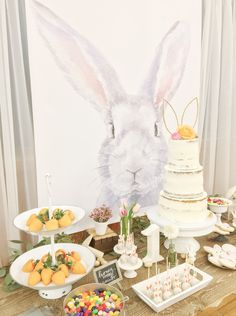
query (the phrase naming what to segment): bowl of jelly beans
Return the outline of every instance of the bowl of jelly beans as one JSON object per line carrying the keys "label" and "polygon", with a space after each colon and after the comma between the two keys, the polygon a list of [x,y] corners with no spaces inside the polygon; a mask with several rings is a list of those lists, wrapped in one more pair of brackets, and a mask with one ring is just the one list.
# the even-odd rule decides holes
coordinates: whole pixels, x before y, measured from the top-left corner
{"label": "bowl of jelly beans", "polygon": [[79,287],[70,292],[66,297],[63,304],[65,315],[70,316],[120,316],[124,315],[124,302],[128,300],[128,296],[124,297],[122,293],[116,288],[110,285],[97,283],[91,283]]}

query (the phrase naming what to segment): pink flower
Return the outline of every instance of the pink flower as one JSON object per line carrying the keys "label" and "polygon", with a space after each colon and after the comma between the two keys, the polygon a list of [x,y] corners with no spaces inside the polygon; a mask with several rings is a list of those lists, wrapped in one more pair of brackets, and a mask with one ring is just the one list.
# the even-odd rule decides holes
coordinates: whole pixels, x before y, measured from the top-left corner
{"label": "pink flower", "polygon": [[182,138],[179,132],[174,132],[173,134],[172,132],[171,139],[174,140],[180,140]]}
{"label": "pink flower", "polygon": [[121,217],[125,216],[129,215],[128,214],[127,210],[121,207],[120,210],[120,215]]}

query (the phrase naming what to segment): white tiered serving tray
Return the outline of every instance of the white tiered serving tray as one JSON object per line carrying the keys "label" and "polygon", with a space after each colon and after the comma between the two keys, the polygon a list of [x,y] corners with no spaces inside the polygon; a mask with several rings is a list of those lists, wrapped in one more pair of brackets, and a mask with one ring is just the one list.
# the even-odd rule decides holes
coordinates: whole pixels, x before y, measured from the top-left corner
{"label": "white tiered serving tray", "polygon": [[[213,278],[211,276],[197,268],[186,263],[185,263],[166,271],[158,275],[138,283],[132,286],[133,289],[138,296],[148,305],[156,312],[159,312],[178,302],[200,290],[208,285]],[[150,283],[154,283],[157,279],[162,283],[166,278],[169,275],[174,278],[175,273],[181,273],[187,265],[190,267],[190,271],[197,273],[197,278],[201,280],[195,285],[187,289],[176,295],[171,296],[170,298],[160,303],[155,303],[155,301],[148,297],[145,292],[146,286],[150,284]]]}
{"label": "white tiered serving tray", "polygon": [[59,208],[63,210],[70,210],[74,212],[75,218],[70,226],[66,227],[59,228],[56,230],[51,230],[49,231],[45,229],[45,227],[40,231],[36,233],[37,232],[31,232],[26,224],[27,221],[31,214],[38,214],[41,209],[46,208],[50,208],[47,206],[33,209],[20,213],[14,220],[14,225],[19,229],[25,232],[33,235],[37,235],[50,236],[63,232],[69,228],[77,224],[78,224],[78,222],[82,220],[85,215],[85,211],[81,208],[75,206],[55,205],[50,207],[53,210],[57,208]]}
{"label": "white tiered serving tray", "polygon": [[50,299],[54,299],[62,296],[67,294],[72,288],[71,284],[75,283],[89,273],[93,269],[95,262],[95,256],[90,250],[83,246],[77,244],[69,243],[58,243],[54,245],[54,250],[63,249],[68,252],[76,251],[80,254],[82,263],[86,269],[86,273],[81,275],[77,274],[70,274],[68,278],[66,278],[64,285],[60,286],[55,285],[51,282],[47,287],[41,282],[34,286],[28,286],[28,278],[29,274],[22,272],[22,267],[28,260],[33,259],[40,259],[44,255],[51,252],[51,245],[47,245],[35,248],[23,254],[16,259],[12,264],[10,268],[10,273],[13,279],[19,284],[23,286],[32,288],[39,291],[39,295],[45,298]]}

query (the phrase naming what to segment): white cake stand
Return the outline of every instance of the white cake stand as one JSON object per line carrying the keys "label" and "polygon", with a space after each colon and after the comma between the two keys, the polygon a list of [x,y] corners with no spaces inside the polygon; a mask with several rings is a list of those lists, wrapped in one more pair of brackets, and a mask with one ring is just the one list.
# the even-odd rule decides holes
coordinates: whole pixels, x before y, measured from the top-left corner
{"label": "white cake stand", "polygon": [[135,270],[139,269],[141,267],[143,263],[141,259],[139,257],[136,265],[124,264],[121,263],[120,259],[118,260],[118,264],[121,269],[124,270],[125,270],[124,275],[127,278],[135,278],[137,276],[137,272]]}
{"label": "white cake stand", "polygon": [[[158,215],[158,211],[159,207],[158,205],[154,205],[146,207],[145,208],[148,217],[151,222],[156,224],[160,226],[160,231],[163,232],[165,226],[172,225],[179,227],[179,236],[175,239],[173,241],[175,248],[178,253],[185,254],[189,252],[197,252],[200,248],[200,244],[193,238],[196,237],[203,236],[211,233],[214,229],[215,224],[217,220],[215,214],[209,211],[208,217],[202,222],[188,224],[186,223],[173,222]],[[169,248],[169,240],[167,239],[164,244],[167,249]]]}
{"label": "white cake stand", "polygon": [[90,250],[83,246],[77,244],[67,243],[58,243],[54,245],[55,250],[62,249],[68,252],[76,251],[80,254],[82,263],[86,269],[86,273],[81,275],[77,274],[70,274],[68,278],[66,278],[64,285],[58,286],[52,283],[46,286],[41,282],[34,286],[28,286],[28,273],[22,272],[22,267],[28,260],[32,259],[36,260],[40,258],[51,251],[51,245],[47,245],[35,248],[23,254],[16,259],[12,264],[10,268],[10,273],[13,279],[19,284],[23,286],[38,290],[40,296],[47,299],[56,299],[61,297],[65,295],[70,292],[72,288],[72,284],[76,282],[85,276],[93,269],[95,261],[95,256]]}

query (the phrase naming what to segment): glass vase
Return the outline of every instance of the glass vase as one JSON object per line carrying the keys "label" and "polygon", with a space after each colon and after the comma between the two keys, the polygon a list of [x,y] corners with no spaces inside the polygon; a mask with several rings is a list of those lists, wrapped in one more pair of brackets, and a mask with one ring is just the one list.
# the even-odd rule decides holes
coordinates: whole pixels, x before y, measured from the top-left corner
{"label": "glass vase", "polygon": [[126,240],[129,234],[130,235],[132,232],[132,216],[131,218],[127,216],[123,216],[122,218],[121,216],[120,229],[120,234],[123,235],[124,235],[125,239]]}
{"label": "glass vase", "polygon": [[177,264],[177,252],[176,252],[174,243],[173,243],[171,239],[170,241],[169,248],[168,247],[168,252],[167,257],[168,255],[168,261],[170,268],[172,268],[176,266]]}

